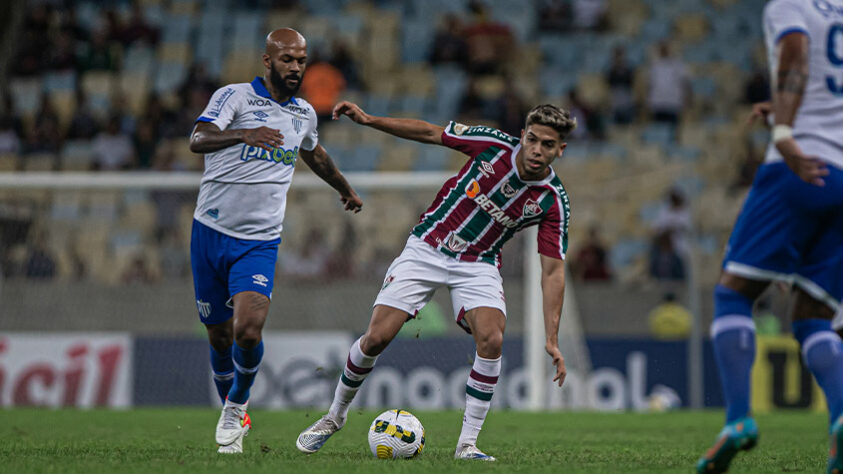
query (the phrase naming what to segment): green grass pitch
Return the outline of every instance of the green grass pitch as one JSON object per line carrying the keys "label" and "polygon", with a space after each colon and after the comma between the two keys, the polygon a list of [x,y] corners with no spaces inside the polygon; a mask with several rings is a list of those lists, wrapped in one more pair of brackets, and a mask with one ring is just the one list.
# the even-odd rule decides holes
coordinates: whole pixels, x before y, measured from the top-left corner
{"label": "green grass pitch", "polygon": [[[479,439],[479,446],[499,459],[494,464],[452,460],[462,418],[459,412],[415,412],[426,428],[426,445],[422,454],[414,460],[384,461],[373,458],[368,449],[366,431],[377,412],[352,412],[345,428],[332,438],[321,452],[307,457],[295,449],[296,435],[322,413],[315,411],[252,411],[253,431],[245,440],[243,456],[218,455],[212,438],[218,410],[168,408],[121,411],[9,409],[0,410],[0,471],[11,473],[50,472],[108,473],[127,472],[299,473],[328,472],[402,473],[411,472],[691,472],[700,454],[711,444],[722,423],[722,412],[675,412],[659,414],[552,413],[536,414],[492,410]],[[759,447],[749,453],[743,453],[732,463],[732,472],[824,472],[827,450],[827,419],[823,414],[788,412],[758,416],[761,438]]]}

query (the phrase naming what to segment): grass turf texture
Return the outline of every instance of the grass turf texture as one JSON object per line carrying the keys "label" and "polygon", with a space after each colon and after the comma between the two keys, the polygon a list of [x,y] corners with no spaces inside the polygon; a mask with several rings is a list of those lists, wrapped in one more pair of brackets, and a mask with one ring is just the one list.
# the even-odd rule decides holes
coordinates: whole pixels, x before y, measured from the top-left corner
{"label": "grass turf texture", "polygon": [[[296,451],[295,440],[299,432],[322,414],[316,411],[252,412],[253,430],[244,442],[244,455],[218,455],[213,440],[218,410],[169,408],[120,411],[94,411],[18,409],[0,409],[0,472],[111,472],[241,472],[250,474],[261,472],[364,472],[368,473],[441,472],[691,472],[699,456],[712,444],[723,420],[722,412],[677,412],[658,414],[551,413],[531,414],[492,410],[479,439],[479,447],[499,459],[495,464],[456,460],[452,458],[461,423],[461,412],[415,412],[426,428],[426,445],[422,454],[414,460],[383,461],[373,458],[367,445],[367,428],[379,411],[352,412],[344,429],[334,436],[319,453],[308,456]],[[824,472],[827,453],[827,416],[813,413],[779,413],[757,417],[761,435],[760,445],[750,453],[742,453],[733,461],[731,472]]]}

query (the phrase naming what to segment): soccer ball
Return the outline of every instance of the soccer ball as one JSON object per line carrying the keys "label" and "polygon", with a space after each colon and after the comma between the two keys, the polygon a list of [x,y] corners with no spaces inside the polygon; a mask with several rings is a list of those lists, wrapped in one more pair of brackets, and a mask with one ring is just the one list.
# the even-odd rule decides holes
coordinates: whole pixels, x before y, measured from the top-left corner
{"label": "soccer ball", "polygon": [[384,412],[376,417],[371,425],[368,435],[368,440],[371,451],[374,456],[381,459],[413,458],[423,450],[425,441],[425,431],[420,421],[413,415],[405,410],[393,409]]}

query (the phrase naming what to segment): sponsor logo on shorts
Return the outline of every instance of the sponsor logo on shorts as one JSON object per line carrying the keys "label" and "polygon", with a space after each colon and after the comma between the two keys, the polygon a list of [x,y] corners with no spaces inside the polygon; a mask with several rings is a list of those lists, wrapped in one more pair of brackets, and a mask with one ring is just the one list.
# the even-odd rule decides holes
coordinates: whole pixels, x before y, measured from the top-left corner
{"label": "sponsor logo on shorts", "polygon": [[210,317],[211,311],[211,304],[207,302],[200,300],[196,300],[197,308],[201,318],[206,319]]}
{"label": "sponsor logo on shorts", "polygon": [[388,275],[384,280],[381,290],[385,289],[395,280],[395,276],[393,275]]}
{"label": "sponsor logo on shorts", "polygon": [[456,253],[460,253],[466,249],[468,245],[468,242],[454,233],[450,233],[446,241],[445,246],[450,250]]}
{"label": "sponsor logo on shorts", "polygon": [[263,287],[267,287],[267,282],[269,281],[267,277],[261,274],[254,274],[256,275],[252,275],[253,280],[253,284],[259,285]]}
{"label": "sponsor logo on shorts", "polygon": [[524,218],[528,218],[536,216],[541,214],[542,210],[540,206],[536,201],[530,199],[524,204],[523,213]]}
{"label": "sponsor logo on shorts", "polygon": [[516,189],[507,182],[503,185],[501,190],[503,195],[507,198],[511,198],[517,193]]}

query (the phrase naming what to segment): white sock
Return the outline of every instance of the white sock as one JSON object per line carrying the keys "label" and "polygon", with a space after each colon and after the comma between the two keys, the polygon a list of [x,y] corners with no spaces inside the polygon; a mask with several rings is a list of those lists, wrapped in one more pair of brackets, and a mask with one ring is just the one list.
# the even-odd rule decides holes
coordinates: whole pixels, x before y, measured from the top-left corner
{"label": "white sock", "polygon": [[337,421],[344,422],[350,405],[364,380],[371,371],[377,359],[377,356],[372,357],[364,354],[360,348],[361,335],[351,346],[347,362],[344,368],[337,385],[333,401],[329,410],[329,412]]}
{"label": "white sock", "polygon": [[501,366],[501,358],[493,359],[485,359],[475,354],[475,358],[471,373],[469,375],[466,390],[466,405],[461,433],[459,438],[458,445],[468,444],[475,445],[477,438],[490,407],[492,396],[500,374]]}

